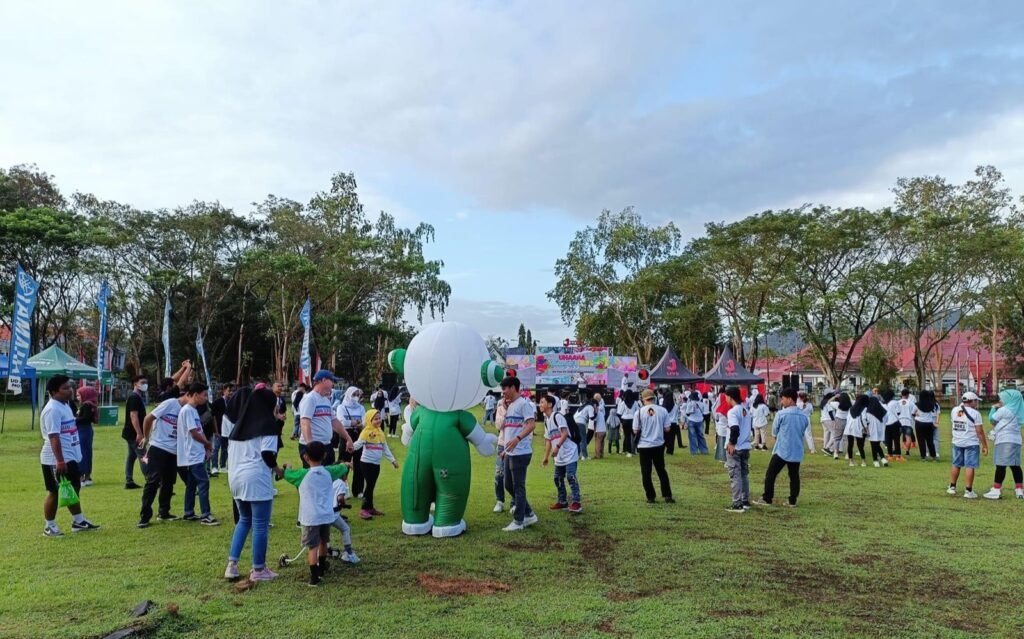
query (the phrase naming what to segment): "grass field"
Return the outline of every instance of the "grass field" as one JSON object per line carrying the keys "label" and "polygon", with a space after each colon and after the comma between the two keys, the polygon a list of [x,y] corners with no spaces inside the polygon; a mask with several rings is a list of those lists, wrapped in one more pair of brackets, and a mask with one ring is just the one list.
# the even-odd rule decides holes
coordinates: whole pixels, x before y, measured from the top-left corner
{"label": "grass field", "polygon": [[[474,456],[473,492],[467,514],[469,533],[457,539],[410,538],[400,534],[399,471],[382,467],[377,506],[388,515],[367,523],[353,517],[354,546],[364,561],[356,567],[336,564],[321,589],[307,588],[304,565],[285,567],[279,580],[239,593],[221,578],[232,529],[227,477],[214,478],[211,497],[222,527],[208,528],[178,521],[136,530],[140,492],[122,490],[123,443],[116,427],[96,430],[95,486],[83,489],[84,512],[104,528],[96,533],[70,534],[66,509],[57,519],[68,535],[60,540],[42,537],[39,432],[28,432],[28,411],[8,408],[7,432],[0,437],[0,539],[6,558],[0,594],[0,637],[100,637],[133,623],[129,613],[138,602],[151,598],[159,607],[136,622],[143,637],[559,637],[1019,637],[1024,635],[1024,536],[1021,525],[1024,501],[971,501],[947,496],[948,426],[944,426],[941,463],[909,462],[889,469],[851,468],[820,455],[804,463],[801,502],[797,509],[752,510],[744,515],[728,514],[728,481],[723,468],[711,458],[677,454],[668,461],[677,504],[646,505],[640,485],[638,460],[623,456],[583,462],[579,473],[586,512],[574,517],[546,511],[554,496],[550,468],[542,468],[536,452],[529,476],[529,492],[541,522],[520,534],[501,532],[510,516],[493,514],[493,459]],[[283,482],[273,512],[268,558],[298,551],[297,491]],[[756,451],[752,460],[752,492],[758,496],[769,454]],[[985,458],[977,485],[986,488],[992,479],[991,458]],[[294,442],[288,442],[282,459],[296,461]],[[172,509],[180,515],[183,487],[179,485]],[[401,462],[405,452],[398,440],[389,440]],[[783,497],[788,490],[784,472],[778,485]],[[248,546],[241,565],[249,567]]]}

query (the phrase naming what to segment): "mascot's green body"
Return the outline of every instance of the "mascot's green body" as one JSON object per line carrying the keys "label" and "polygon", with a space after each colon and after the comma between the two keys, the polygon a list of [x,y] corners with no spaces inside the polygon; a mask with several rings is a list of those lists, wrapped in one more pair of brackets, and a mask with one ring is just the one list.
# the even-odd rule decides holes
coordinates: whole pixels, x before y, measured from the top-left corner
{"label": "mascot's green body", "polygon": [[479,403],[487,389],[497,385],[502,373],[501,367],[489,358],[481,337],[466,326],[452,322],[429,325],[415,337],[407,350],[394,351],[388,358],[392,368],[405,376],[411,396],[419,404],[412,412],[410,423],[403,425],[403,441],[409,448],[403,471],[401,495],[404,533],[410,535],[457,536],[466,530],[464,518],[471,481],[471,466],[468,443],[472,443],[484,456],[495,454],[496,437],[483,431],[473,415],[465,410]]}

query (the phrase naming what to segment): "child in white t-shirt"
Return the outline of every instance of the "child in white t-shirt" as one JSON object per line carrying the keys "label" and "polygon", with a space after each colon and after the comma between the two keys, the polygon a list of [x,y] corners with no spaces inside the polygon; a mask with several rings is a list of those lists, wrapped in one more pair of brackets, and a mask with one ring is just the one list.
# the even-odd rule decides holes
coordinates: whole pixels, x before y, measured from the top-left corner
{"label": "child in white t-shirt", "polygon": [[[557,491],[557,502],[550,507],[551,511],[565,509],[574,514],[582,512],[580,491],[577,476],[579,456],[579,448],[571,437],[568,424],[564,416],[554,411],[556,399],[549,395],[543,395],[540,400],[540,407],[545,419],[545,450],[542,465],[547,466],[552,455],[555,463],[554,480]],[[568,482],[571,492],[571,502],[567,499],[566,482]]]}
{"label": "child in white t-shirt", "polygon": [[754,435],[754,450],[768,450],[767,444],[766,431],[768,424],[769,408],[762,395],[758,394],[754,399],[752,412]]}

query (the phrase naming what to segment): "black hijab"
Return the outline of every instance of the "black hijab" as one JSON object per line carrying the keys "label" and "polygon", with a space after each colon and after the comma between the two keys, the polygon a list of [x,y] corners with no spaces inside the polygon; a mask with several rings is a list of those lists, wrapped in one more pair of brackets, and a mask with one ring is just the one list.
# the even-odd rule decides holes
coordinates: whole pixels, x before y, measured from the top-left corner
{"label": "black hijab", "polygon": [[869,397],[869,403],[867,408],[867,412],[875,417],[884,424],[884,420],[886,413],[886,411],[879,398],[875,396]]}
{"label": "black hijab", "polygon": [[672,412],[675,406],[674,401],[674,395],[671,389],[665,389],[662,394],[663,398],[663,406],[668,413]]}
{"label": "black hijab", "polygon": [[850,417],[855,418],[859,418],[861,415],[867,408],[870,402],[868,396],[865,394],[860,394],[856,399],[849,410]]}
{"label": "black hijab", "polygon": [[401,390],[399,386],[395,385],[390,389],[388,396],[388,401],[393,402],[400,394]]}
{"label": "black hijab", "polygon": [[887,404],[892,401],[895,397],[895,393],[890,389],[881,392],[883,402],[884,401]]}
{"label": "black hijab", "polygon": [[848,393],[840,392],[837,398],[838,403],[838,407],[840,411],[850,411],[852,407],[852,403]]}
{"label": "black hijab", "polygon": [[268,388],[253,391],[252,387],[246,386],[235,391],[228,400],[224,415],[235,424],[229,439],[233,441],[245,441],[266,436],[276,437],[280,434],[274,414],[277,398],[275,394]]}
{"label": "black hijab", "polygon": [[917,406],[922,412],[927,413],[933,412],[937,408],[937,404],[934,392],[930,390],[922,390],[916,403]]}

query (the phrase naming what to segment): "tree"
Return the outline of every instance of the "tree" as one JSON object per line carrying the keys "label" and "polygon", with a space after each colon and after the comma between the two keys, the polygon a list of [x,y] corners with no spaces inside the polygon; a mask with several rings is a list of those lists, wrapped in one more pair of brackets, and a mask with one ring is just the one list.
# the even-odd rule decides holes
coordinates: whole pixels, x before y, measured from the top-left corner
{"label": "tree", "polygon": [[800,257],[783,265],[781,281],[770,308],[786,328],[798,331],[808,345],[808,353],[825,375],[830,385],[837,388],[845,377],[853,354],[870,329],[898,309],[890,295],[899,279],[903,250],[902,244],[894,242],[899,219],[887,210],[873,212],[863,209],[833,209],[826,207],[783,212],[780,218],[793,227],[792,247]]}
{"label": "tree", "polygon": [[[716,305],[719,314],[725,321],[734,352],[742,366],[749,367],[759,358],[760,336],[777,327],[770,313],[773,296],[781,284],[785,267],[792,261],[801,259],[794,249],[793,213],[767,211],[733,223],[709,223],[705,226],[706,236],[693,241],[689,248],[697,263],[701,264],[704,278],[714,285],[714,294],[707,298]],[[748,352],[744,345],[749,342],[751,346]]]}
{"label": "tree", "polygon": [[893,355],[877,342],[872,342],[863,349],[859,365],[860,372],[866,383],[870,386],[877,386],[884,390],[890,389],[893,381],[899,372]]}
{"label": "tree", "polygon": [[546,295],[561,308],[562,319],[568,324],[576,323],[576,335],[589,343],[606,344],[621,352],[636,353],[643,362],[650,362],[657,347],[665,343],[665,298],[662,288],[664,283],[657,280],[654,269],[679,252],[680,232],[672,222],[658,228],[647,226],[632,208],[626,208],[617,215],[605,209],[598,218],[597,225],[577,232],[565,257],[555,261],[556,286]]}
{"label": "tree", "polygon": [[527,332],[525,326],[521,323],[518,330],[518,338],[517,347],[523,349],[527,348],[528,344]]}
{"label": "tree", "polygon": [[892,294],[895,316],[909,333],[913,341],[915,370],[918,386],[923,388],[933,351],[965,317],[975,312],[980,302],[979,292],[986,286],[994,264],[988,247],[1002,225],[1002,216],[1011,210],[1012,200],[1001,175],[993,166],[981,166],[975,170],[976,179],[956,186],[937,176],[897,180],[895,209],[900,216],[895,241],[907,249],[907,260]]}

